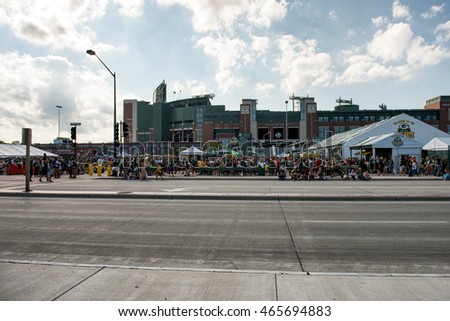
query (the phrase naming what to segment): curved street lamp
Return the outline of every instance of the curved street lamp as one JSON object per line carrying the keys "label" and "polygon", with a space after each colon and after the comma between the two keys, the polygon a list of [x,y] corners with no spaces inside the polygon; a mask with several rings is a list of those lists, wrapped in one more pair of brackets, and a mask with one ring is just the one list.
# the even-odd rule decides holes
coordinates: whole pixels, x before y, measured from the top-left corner
{"label": "curved street lamp", "polygon": [[[114,134],[114,130],[116,122],[117,122],[116,117],[116,73],[111,71],[106,65],[100,58],[96,53],[94,50],[89,49],[85,51],[88,55],[92,55],[97,57],[98,59],[102,64],[109,72],[113,77],[114,81],[114,105],[113,130],[113,134],[114,146],[116,147],[117,142],[118,143]],[[116,159],[117,154],[116,150],[114,148],[114,156]]]}

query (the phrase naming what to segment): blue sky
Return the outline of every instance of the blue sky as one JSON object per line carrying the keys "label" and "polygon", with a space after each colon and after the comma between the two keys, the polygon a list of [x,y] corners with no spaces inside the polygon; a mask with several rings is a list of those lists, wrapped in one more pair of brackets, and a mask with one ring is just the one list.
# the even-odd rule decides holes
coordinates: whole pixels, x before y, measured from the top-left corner
{"label": "blue sky", "polygon": [[262,0],[37,0],[0,0],[0,69],[2,77],[0,84],[0,140],[8,142],[21,139],[21,127],[33,128],[33,142],[51,142],[57,135],[57,105],[61,105],[61,136],[70,137],[70,122],[82,122],[78,135],[80,141],[105,142],[112,140],[113,78],[95,57],[86,54],[86,49],[93,49],[111,70],[117,74],[117,101],[118,119],[122,119],[122,100],[132,98],[151,101],[153,91],[163,79],[168,84],[168,100],[215,93],[214,103],[226,105],[228,110],[237,110],[243,98],[258,99],[258,109],[285,110],[284,102],[290,95],[315,97],[320,110],[332,110],[337,98],[352,99],[364,109],[377,109],[382,102],[392,109],[422,109],[426,100],[439,95],[450,95],[447,77],[450,66],[450,5],[444,1],[392,0],[312,0],[308,1]]}

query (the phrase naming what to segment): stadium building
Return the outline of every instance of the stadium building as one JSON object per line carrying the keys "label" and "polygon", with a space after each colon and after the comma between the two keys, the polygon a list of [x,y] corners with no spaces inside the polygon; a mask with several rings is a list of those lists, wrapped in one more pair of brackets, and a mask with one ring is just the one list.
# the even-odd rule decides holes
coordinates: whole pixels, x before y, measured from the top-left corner
{"label": "stadium building", "polygon": [[224,105],[216,105],[212,103],[215,94],[208,94],[172,101],[167,101],[166,87],[164,82],[155,90],[153,102],[133,100],[124,100],[123,105],[124,120],[129,126],[130,135],[125,139],[125,143],[140,142],[170,142],[172,147],[187,147],[194,145],[201,147],[206,141],[217,141],[225,145],[231,142],[239,142],[241,146],[247,141],[252,146],[274,146],[311,145],[328,137],[390,118],[404,113],[450,134],[450,96],[440,96],[426,101],[425,107],[421,109],[388,109],[383,103],[378,110],[362,110],[350,100],[336,99],[337,104],[332,111],[324,111],[318,110],[314,97],[299,97],[292,95],[286,102],[286,111],[258,110],[258,101],[254,99],[243,99],[238,110],[227,110]]}
{"label": "stadium building", "polygon": [[[217,142],[224,146],[242,150],[246,154],[253,152],[266,155],[273,155],[286,147],[290,150],[304,150],[311,146],[332,136],[388,119],[404,113],[446,133],[450,133],[450,96],[440,96],[427,100],[424,107],[415,109],[389,109],[383,104],[376,110],[362,109],[351,100],[337,99],[333,110],[319,110],[314,97],[290,96],[285,102],[285,111],[259,110],[257,99],[243,99],[236,110],[227,110],[225,105],[213,104],[214,94],[207,94],[167,102],[167,84],[163,81],[154,92],[152,102],[132,99],[123,100],[123,120],[128,126],[128,135],[122,139],[126,146],[139,148],[145,146],[146,153],[155,154],[171,154],[180,148],[187,148],[194,145],[202,149],[207,142]],[[108,153],[114,149],[112,142],[100,143],[88,143],[78,142],[77,151],[85,154]],[[34,145],[60,155],[73,155],[75,151],[69,139],[66,143],[40,144]]]}

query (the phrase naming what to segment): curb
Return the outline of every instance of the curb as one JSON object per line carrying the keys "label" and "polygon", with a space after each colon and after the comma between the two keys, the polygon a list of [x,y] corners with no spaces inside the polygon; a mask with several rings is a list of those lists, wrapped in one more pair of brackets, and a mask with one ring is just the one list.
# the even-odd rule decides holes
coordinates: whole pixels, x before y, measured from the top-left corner
{"label": "curb", "polygon": [[247,201],[346,201],[363,202],[368,201],[377,202],[416,201],[427,202],[446,201],[450,201],[450,195],[429,195],[415,194],[403,195],[381,194],[362,195],[342,194],[288,194],[266,193],[173,193],[155,192],[151,193],[135,192],[92,192],[94,191],[82,192],[38,191],[25,192],[11,191],[0,191],[0,197],[24,197],[47,198],[80,198],[103,199],[149,199],[172,200],[224,200]]}
{"label": "curb", "polygon": [[[221,175],[218,176],[214,175],[198,175],[196,176],[180,176],[170,177],[164,176],[164,179],[171,180],[251,180],[274,181],[279,181],[279,178],[276,176],[247,176],[229,175],[231,176]],[[413,177],[401,176],[372,176],[372,181],[396,181],[400,180],[411,181],[443,181],[442,177],[428,176]],[[88,177],[94,179],[116,180],[120,181],[125,179],[121,177],[107,177],[102,176],[98,177]],[[328,177],[323,181],[343,181],[338,177]],[[149,176],[148,180],[154,180],[154,176]],[[284,181],[292,181],[289,177]]]}

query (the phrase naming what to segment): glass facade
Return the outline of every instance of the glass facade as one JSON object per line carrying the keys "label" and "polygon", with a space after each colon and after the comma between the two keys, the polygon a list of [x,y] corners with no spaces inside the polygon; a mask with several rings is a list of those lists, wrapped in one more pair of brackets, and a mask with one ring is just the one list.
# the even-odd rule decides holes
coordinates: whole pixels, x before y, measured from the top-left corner
{"label": "glass facade", "polygon": [[346,131],[345,128],[345,126],[334,126],[333,128],[334,134],[337,134],[342,133]]}
{"label": "glass facade", "polygon": [[326,138],[327,136],[327,132],[331,131],[329,126],[319,126],[319,139],[322,140]]}

